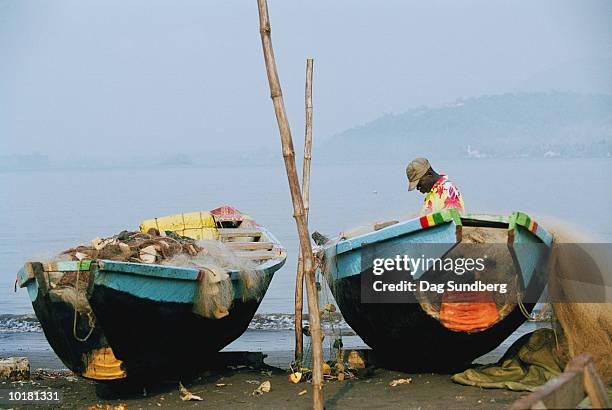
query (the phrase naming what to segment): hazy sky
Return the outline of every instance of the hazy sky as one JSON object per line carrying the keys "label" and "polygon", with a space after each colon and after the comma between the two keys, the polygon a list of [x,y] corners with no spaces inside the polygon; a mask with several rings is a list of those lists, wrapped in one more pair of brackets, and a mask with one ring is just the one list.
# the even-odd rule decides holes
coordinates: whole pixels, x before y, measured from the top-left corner
{"label": "hazy sky", "polygon": [[[255,0],[183,1],[122,0],[118,1],[50,1],[0,0],[0,155],[37,151],[53,155],[88,153],[117,156],[166,152],[197,152],[220,147],[278,147],[279,142],[264,69]],[[305,58],[315,57],[315,138],[325,138],[389,112],[401,112],[420,104],[439,104],[462,97],[509,92],[562,88],[581,91],[612,93],[612,1],[445,1],[269,0],[275,52],[294,136],[303,135],[303,89]]]}

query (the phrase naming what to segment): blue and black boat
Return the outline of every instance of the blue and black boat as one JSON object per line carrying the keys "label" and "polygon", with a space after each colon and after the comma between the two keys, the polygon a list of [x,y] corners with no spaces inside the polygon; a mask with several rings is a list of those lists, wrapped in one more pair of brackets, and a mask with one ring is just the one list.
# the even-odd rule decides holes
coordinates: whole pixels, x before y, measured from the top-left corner
{"label": "blue and black boat", "polygon": [[[391,367],[408,370],[431,371],[452,371],[466,366],[480,356],[494,349],[527,319],[546,286],[548,258],[553,239],[550,233],[524,213],[514,212],[509,216],[471,215],[461,216],[454,208],[400,222],[396,221],[374,225],[344,234],[323,244],[318,253],[326,280],[347,323],[372,349],[378,360]],[[409,272],[374,273],[375,260],[395,259],[399,256],[423,261],[422,265]],[[442,261],[454,264],[467,257],[483,258],[483,269],[477,271],[474,266],[462,270],[460,275],[441,266]],[[483,282],[484,290],[472,286]],[[392,287],[382,289],[383,283],[391,283]],[[502,282],[506,291],[500,292]],[[456,289],[448,289],[451,282]]]}
{"label": "blue and black boat", "polygon": [[[167,265],[168,261],[148,263],[102,259],[48,263],[27,263],[18,275],[20,287],[27,287],[37,316],[51,346],[66,365],[77,374],[97,380],[160,378],[189,373],[207,367],[214,355],[237,338],[246,330],[258,307],[274,274],[285,263],[286,251],[275,237],[265,228],[231,207],[223,207],[209,212],[198,212],[151,219],[140,224],[141,231],[199,239],[218,245],[249,267],[248,276],[243,271],[229,269],[223,272],[191,264],[185,266]],[[201,298],[214,297],[219,287],[212,287],[200,292],[210,276],[225,275],[224,287],[229,290],[229,300],[209,315],[198,312],[195,303],[208,303]],[[77,292],[71,292],[78,300],[66,296],[65,289],[74,286],[76,274]],[[70,287],[58,286],[58,280],[66,282],[66,276],[71,276]]]}

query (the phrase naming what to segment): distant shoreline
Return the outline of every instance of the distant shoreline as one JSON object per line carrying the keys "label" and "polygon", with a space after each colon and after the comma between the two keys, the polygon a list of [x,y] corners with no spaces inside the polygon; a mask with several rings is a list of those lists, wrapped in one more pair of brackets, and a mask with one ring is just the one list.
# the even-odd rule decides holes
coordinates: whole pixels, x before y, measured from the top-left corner
{"label": "distant shoreline", "polygon": [[[133,170],[156,170],[165,169],[169,170],[210,169],[229,168],[233,169],[252,168],[274,168],[282,164],[266,162],[256,162],[240,161],[235,164],[230,164],[226,162],[214,163],[197,163],[185,165],[155,164],[157,163],[124,165],[106,164],[75,166],[51,165],[44,167],[14,167],[8,168],[0,166],[0,174],[37,173],[73,171],[91,172]],[[574,156],[564,155],[542,156],[469,156],[462,153],[455,155],[446,154],[435,156],[436,160],[465,161],[525,161],[529,162],[540,161],[595,160],[606,161],[612,161],[612,154],[604,154],[597,156]],[[391,158],[379,158],[375,156],[359,159],[360,164],[387,166],[395,160]],[[318,163],[316,167],[324,169],[338,165],[355,164],[355,159],[338,158],[331,162]],[[395,159],[399,165],[403,165],[404,160]],[[271,161],[276,161],[276,158]]]}

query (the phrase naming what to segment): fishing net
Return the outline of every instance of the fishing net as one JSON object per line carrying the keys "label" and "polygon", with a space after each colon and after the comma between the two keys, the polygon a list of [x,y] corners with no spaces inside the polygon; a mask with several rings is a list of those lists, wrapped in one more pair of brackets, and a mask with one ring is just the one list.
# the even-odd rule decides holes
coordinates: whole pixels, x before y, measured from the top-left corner
{"label": "fishing net", "polygon": [[196,240],[180,236],[171,231],[167,231],[161,234],[152,228],[148,233],[123,231],[117,235],[106,239],[97,238],[91,241],[90,245],[81,245],[64,251],[59,255],[66,257],[70,260],[95,259],[143,263],[158,263],[179,254],[185,254],[194,256],[202,249],[196,245]]}
{"label": "fishing net", "polygon": [[[592,245],[593,239],[565,223],[548,218],[539,218],[547,230],[552,234],[554,239],[548,267],[548,296],[554,315],[550,318],[552,322],[552,329],[540,329],[533,333],[525,335],[514,344],[497,364],[468,370],[463,373],[453,376],[453,380],[460,383],[488,387],[533,390],[560,372],[566,363],[574,357],[586,353],[593,357],[595,366],[604,383],[610,383],[612,379],[611,357],[612,347],[612,305],[608,303],[585,303],[592,294],[584,295],[584,290],[580,286],[586,282],[606,284],[605,277],[610,278],[610,264]],[[540,351],[532,349],[531,342],[538,337],[538,333],[550,335]],[[528,312],[521,310],[528,320],[535,320]],[[542,371],[556,366],[556,370],[551,372]],[[591,286],[588,292],[594,292]],[[517,380],[523,385],[516,385]],[[580,280],[566,280],[572,278]]]}
{"label": "fishing net", "polygon": [[82,289],[77,290],[75,287],[70,287],[68,286],[50,290],[51,297],[59,299],[73,306],[75,310],[81,313],[87,313],[91,311],[90,306],[86,298],[84,290]]}
{"label": "fishing net", "polygon": [[[612,360],[612,303],[556,303],[552,302],[558,338],[558,352],[566,361],[582,353],[588,353],[593,357],[595,365],[603,381],[607,383],[612,382],[612,368],[610,364]],[[551,257],[552,261],[549,272],[549,294],[562,294],[569,297],[579,292],[578,282],[563,280],[569,277],[587,277],[594,274],[610,279],[610,266],[601,255],[591,252],[592,248],[585,244],[593,240],[587,237],[576,229],[558,221],[552,220],[546,222],[547,229],[553,234],[555,241]],[[584,267],[593,266],[584,257],[594,260],[599,268],[600,272],[593,272]]]}
{"label": "fishing net", "polygon": [[[64,251],[48,262],[50,267],[57,262],[101,259],[128,262],[147,263],[181,267],[191,267],[200,270],[198,288],[194,296],[193,309],[195,313],[205,317],[219,319],[228,315],[236,293],[244,300],[261,298],[263,275],[256,270],[257,265],[254,261],[238,257],[235,252],[220,241],[207,240],[197,241],[191,238],[181,236],[171,231],[166,231],[161,234],[155,229],[150,229],[147,233],[124,231],[112,237],[103,239],[95,238],[89,246],[81,245]],[[85,292],[89,278],[90,271],[75,271],[63,272],[51,271],[49,274],[51,291],[54,296],[74,306],[75,311],[89,314],[91,310],[86,299]],[[239,280],[233,282],[230,276],[231,271],[237,272]],[[233,288],[240,285],[240,289]]]}
{"label": "fishing net", "polygon": [[[335,379],[342,380],[346,377],[350,378],[354,377],[346,360],[348,356],[344,350],[343,335],[355,335],[345,322],[335,303],[332,290],[335,285],[333,278],[335,256],[325,259],[322,254],[323,248],[315,247],[313,251],[318,268],[315,275],[315,282],[318,293],[318,309],[323,336],[323,358],[325,362],[323,366],[323,374],[325,379]],[[305,379],[310,379],[313,362],[311,337],[307,321],[308,315],[304,315],[303,324],[304,333],[307,337],[305,339],[303,356],[301,362],[292,364],[293,371],[303,371]],[[327,242],[325,246],[333,245],[333,242]]]}
{"label": "fishing net", "polygon": [[[326,298],[329,299],[330,295],[334,295],[341,290],[339,282],[334,279],[334,277],[337,272],[337,256],[335,250],[337,243],[341,240],[346,239],[343,233],[340,236],[328,241],[322,246],[313,249],[314,253],[313,252],[318,268],[317,273],[318,277],[322,275],[325,280],[324,283],[327,293]],[[333,250],[333,252],[324,253],[324,247]]]}
{"label": "fishing net", "polygon": [[233,302],[235,293],[234,284],[228,272],[234,271],[238,272],[240,278],[239,285],[242,300],[257,299],[262,296],[262,285],[263,275],[257,272],[257,264],[253,261],[238,257],[235,253],[220,241],[205,240],[207,241],[197,241],[198,253],[194,256],[181,254],[161,263],[165,265],[194,267],[200,270],[200,283],[193,302],[193,311],[202,316],[209,318],[221,319],[229,314],[229,310]]}

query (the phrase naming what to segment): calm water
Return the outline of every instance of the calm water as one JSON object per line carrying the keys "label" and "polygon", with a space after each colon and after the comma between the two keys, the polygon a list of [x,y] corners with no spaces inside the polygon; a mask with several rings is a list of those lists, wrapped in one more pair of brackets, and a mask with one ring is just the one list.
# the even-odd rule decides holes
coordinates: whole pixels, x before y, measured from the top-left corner
{"label": "calm water", "polygon": [[[289,250],[289,258],[284,268],[277,273],[260,308],[260,313],[291,312],[296,258],[298,244],[287,182],[281,162],[270,167],[127,169],[0,173],[0,314],[32,313],[26,291],[13,292],[15,274],[24,261],[56,252],[100,236],[110,236],[124,229],[136,230],[141,219],[187,211],[211,209],[223,204],[231,204],[269,228]],[[607,241],[612,241],[612,190],[609,180],[612,169],[612,160],[599,159],[545,160],[460,160],[440,163],[439,169],[448,173],[462,191],[468,211],[499,212],[506,213],[518,209],[534,215],[552,216],[571,223]],[[323,166],[314,161],[312,175],[311,228],[330,234],[367,222],[402,217],[418,211],[423,196],[406,190],[405,164],[354,166]]]}

